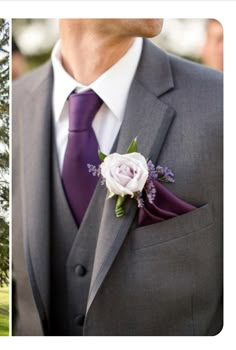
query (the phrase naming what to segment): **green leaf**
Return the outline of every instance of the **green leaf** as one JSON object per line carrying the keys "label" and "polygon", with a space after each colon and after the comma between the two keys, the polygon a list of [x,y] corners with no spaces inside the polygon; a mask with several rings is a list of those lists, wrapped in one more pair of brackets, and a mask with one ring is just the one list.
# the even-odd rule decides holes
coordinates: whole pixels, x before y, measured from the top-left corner
{"label": "green leaf", "polygon": [[109,194],[107,198],[108,199],[109,199],[115,196],[115,193],[109,192]]}
{"label": "green leaf", "polygon": [[98,155],[101,162],[105,161],[103,160],[108,156],[106,155],[100,150],[98,150]]}
{"label": "green leaf", "polygon": [[132,141],[129,146],[127,152],[128,153],[130,153],[137,152],[138,148],[137,141],[137,135]]}

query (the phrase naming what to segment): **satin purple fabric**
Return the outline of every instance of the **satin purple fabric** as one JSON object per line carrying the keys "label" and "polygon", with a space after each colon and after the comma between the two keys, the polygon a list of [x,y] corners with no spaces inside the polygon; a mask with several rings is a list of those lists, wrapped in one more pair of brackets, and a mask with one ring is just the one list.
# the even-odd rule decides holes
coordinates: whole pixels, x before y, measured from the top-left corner
{"label": "satin purple fabric", "polygon": [[187,203],[177,197],[159,182],[154,179],[154,183],[156,190],[156,196],[153,204],[150,204],[146,196],[144,199],[144,207],[139,209],[138,218],[138,225],[141,226],[149,225],[167,220],[175,217],[189,212],[197,208],[192,205]]}
{"label": "satin purple fabric", "polygon": [[[68,202],[75,220],[79,227],[94,191],[98,178],[91,175],[88,171],[88,163],[97,166],[101,163],[98,156],[98,143],[92,127],[92,122],[98,110],[102,104],[102,100],[91,90],[80,94],[72,93],[69,98],[69,128],[68,141],[64,159],[62,174],[62,182]],[[147,198],[144,198],[144,207],[139,209],[138,220],[138,225],[143,226],[161,222],[196,209],[195,207],[178,198],[159,182],[154,180],[156,191],[156,196],[153,204],[150,204]]]}
{"label": "satin purple fabric", "polygon": [[72,93],[69,98],[69,130],[67,146],[64,159],[62,174],[62,181],[65,193],[73,215],[79,227],[91,198],[98,180],[96,176],[91,176],[88,171],[88,163],[97,166],[101,163],[98,156],[98,143],[94,132],[92,128],[92,122],[98,110],[104,102],[91,90],[78,94]]}

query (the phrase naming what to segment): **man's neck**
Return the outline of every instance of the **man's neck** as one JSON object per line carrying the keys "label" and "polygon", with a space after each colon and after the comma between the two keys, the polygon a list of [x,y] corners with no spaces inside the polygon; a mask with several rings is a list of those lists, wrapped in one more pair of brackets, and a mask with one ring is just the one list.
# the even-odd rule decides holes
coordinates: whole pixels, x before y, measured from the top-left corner
{"label": "man's neck", "polygon": [[134,41],[134,38],[121,38],[97,35],[94,33],[79,33],[75,31],[70,31],[62,33],[61,38],[61,47],[62,63],[66,71],[77,81],[85,85],[89,85],[119,60],[128,50],[132,45]]}

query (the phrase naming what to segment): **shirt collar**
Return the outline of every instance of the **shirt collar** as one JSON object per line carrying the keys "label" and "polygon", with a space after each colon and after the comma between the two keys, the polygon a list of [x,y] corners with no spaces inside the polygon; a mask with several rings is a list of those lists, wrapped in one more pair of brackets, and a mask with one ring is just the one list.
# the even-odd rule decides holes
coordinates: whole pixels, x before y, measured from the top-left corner
{"label": "shirt collar", "polygon": [[133,44],[125,54],[111,67],[96,80],[88,86],[85,86],[71,77],[65,70],[61,62],[60,47],[60,42],[58,41],[53,49],[51,57],[52,61],[54,75],[53,98],[53,110],[55,121],[59,120],[66,101],[71,92],[76,89],[78,93],[89,89],[93,89],[97,93],[107,106],[117,118],[122,120],[124,113],[130,87],[136,71],[141,54],[142,48],[142,38],[136,38]]}

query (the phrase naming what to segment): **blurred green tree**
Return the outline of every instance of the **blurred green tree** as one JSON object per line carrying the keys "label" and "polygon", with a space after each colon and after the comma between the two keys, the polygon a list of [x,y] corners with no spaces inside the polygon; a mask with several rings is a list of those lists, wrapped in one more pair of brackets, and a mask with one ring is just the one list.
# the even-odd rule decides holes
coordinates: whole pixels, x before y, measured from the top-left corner
{"label": "blurred green tree", "polygon": [[8,284],[9,272],[9,22],[5,19],[0,19],[0,286]]}

